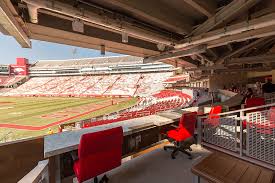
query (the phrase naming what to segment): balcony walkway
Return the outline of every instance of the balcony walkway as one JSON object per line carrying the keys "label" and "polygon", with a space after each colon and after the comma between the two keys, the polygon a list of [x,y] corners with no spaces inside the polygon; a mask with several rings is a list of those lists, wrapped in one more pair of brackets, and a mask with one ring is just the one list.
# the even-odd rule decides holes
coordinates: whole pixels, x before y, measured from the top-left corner
{"label": "balcony walkway", "polygon": [[[144,183],[148,182],[161,183],[177,183],[181,182],[192,183],[193,179],[193,175],[191,172],[191,168],[194,164],[198,162],[204,157],[210,153],[209,151],[196,145],[192,145],[193,152],[192,150],[193,159],[189,160],[185,154],[179,153],[174,161],[170,156],[170,151],[164,151],[162,145],[151,151],[139,156],[129,161],[124,162],[119,168],[115,169],[107,174],[110,179],[109,183]],[[71,177],[62,183],[67,183],[72,182]],[[78,182],[75,179],[74,182]],[[204,183],[204,181],[201,182]]]}

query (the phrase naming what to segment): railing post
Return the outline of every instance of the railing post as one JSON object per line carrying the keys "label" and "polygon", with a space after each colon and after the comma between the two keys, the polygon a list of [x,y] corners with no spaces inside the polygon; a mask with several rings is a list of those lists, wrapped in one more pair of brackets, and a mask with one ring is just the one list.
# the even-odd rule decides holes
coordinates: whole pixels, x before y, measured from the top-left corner
{"label": "railing post", "polygon": [[244,111],[240,111],[240,153],[239,151],[240,156],[243,156],[243,122],[245,115],[244,116]]}
{"label": "railing post", "polygon": [[200,117],[198,117],[197,124],[197,144],[200,145],[201,145],[202,139],[202,118]]}
{"label": "railing post", "polygon": [[[49,183],[49,172],[48,159],[47,161],[47,167],[46,165],[44,172],[43,170],[42,179],[42,183]],[[43,163],[43,161],[41,161],[37,164],[39,165]]]}

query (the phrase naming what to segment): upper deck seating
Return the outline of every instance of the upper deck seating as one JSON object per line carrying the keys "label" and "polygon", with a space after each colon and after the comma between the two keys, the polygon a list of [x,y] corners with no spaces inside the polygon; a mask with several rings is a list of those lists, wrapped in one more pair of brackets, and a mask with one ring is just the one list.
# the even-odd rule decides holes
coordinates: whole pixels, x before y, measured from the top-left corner
{"label": "upper deck seating", "polygon": [[0,76],[0,86],[2,86],[6,87],[11,86],[22,80],[22,79],[26,77],[23,76]]}
{"label": "upper deck seating", "polygon": [[140,74],[130,74],[112,75],[90,76],[71,76],[49,77],[38,77],[32,78],[17,88],[5,94],[11,96],[17,95],[24,96],[29,96],[33,95],[40,96],[48,96],[46,95],[55,96],[118,96],[141,96],[148,96],[159,91],[163,89],[162,81],[171,75],[169,71],[168,73],[155,73],[145,74],[141,76]]}
{"label": "upper deck seating", "polygon": [[170,72],[166,73],[157,73],[143,74],[143,78],[144,77],[139,84],[139,87],[137,91],[137,95],[142,96],[148,96],[153,94],[159,91],[164,89],[163,81],[172,75],[172,73],[168,73]]}
{"label": "upper deck seating", "polygon": [[123,74],[125,75],[121,75],[118,81],[110,88],[109,89],[105,94],[108,95],[120,95],[122,92],[125,95],[133,96],[135,91],[137,87],[136,84],[138,81],[140,77],[140,74],[131,74],[127,75]]}
{"label": "upper deck seating", "polygon": [[103,95],[110,86],[117,80],[118,76],[119,75],[107,75],[109,76],[104,76],[102,79],[95,83],[95,85],[91,88],[85,92],[85,94],[90,95]]}

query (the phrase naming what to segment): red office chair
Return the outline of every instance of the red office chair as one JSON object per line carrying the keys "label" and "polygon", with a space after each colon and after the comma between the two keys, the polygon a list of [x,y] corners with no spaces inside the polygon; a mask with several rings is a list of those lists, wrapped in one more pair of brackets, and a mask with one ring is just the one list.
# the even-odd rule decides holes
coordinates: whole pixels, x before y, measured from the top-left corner
{"label": "red office chair", "polygon": [[167,132],[168,140],[173,143],[174,143],[174,146],[164,146],[164,150],[171,149],[174,151],[171,154],[172,159],[175,159],[175,155],[179,152],[181,152],[187,155],[188,155],[189,159],[192,159],[192,155],[188,152],[186,150],[192,151],[191,147],[190,146],[195,143],[194,136],[195,126],[197,119],[197,113],[195,112],[191,112],[193,113],[189,113],[183,114],[180,120],[179,125],[177,129],[171,130]]}
{"label": "red office chair", "polygon": [[[75,161],[73,168],[79,183],[94,178],[94,182],[97,183],[98,181],[97,176],[115,168],[121,165],[123,135],[122,126],[115,128],[97,132],[82,135],[79,146],[78,153],[78,160]],[[108,179],[106,175],[104,175],[100,182],[108,182]]]}
{"label": "red office chair", "polygon": [[222,111],[222,106],[216,106],[212,107],[207,118],[204,118],[202,122],[205,123],[210,124],[212,126],[217,126],[219,125],[219,121],[220,117],[218,114],[220,114]]}
{"label": "red office chair", "polygon": [[[263,105],[265,105],[265,100],[264,98],[256,97],[252,97],[254,98],[250,98],[246,100],[244,107],[247,108],[255,107]],[[247,121],[245,119],[242,123],[243,127],[243,129],[245,129],[247,125]],[[247,111],[245,112],[254,112],[263,110],[265,109],[256,109]]]}
{"label": "red office chair", "polygon": [[[246,100],[245,104],[245,108],[255,107],[258,106],[265,105],[265,100],[264,98],[256,97],[252,97],[254,98],[250,98]],[[258,109],[254,110],[257,111],[257,110]]]}
{"label": "red office chair", "polygon": [[207,118],[212,119],[220,118],[220,116],[218,114],[222,112],[222,106],[216,106],[212,107],[209,113],[209,117]]}

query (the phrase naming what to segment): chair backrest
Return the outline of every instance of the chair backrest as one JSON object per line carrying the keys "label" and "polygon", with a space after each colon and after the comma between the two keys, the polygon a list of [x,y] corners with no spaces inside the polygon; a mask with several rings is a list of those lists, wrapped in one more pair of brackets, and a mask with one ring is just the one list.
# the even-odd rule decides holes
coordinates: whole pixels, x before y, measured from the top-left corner
{"label": "chair backrest", "polygon": [[209,113],[208,119],[213,119],[220,118],[220,116],[218,114],[222,112],[222,106],[216,106],[212,107]]}
{"label": "chair backrest", "polygon": [[184,113],[180,119],[179,125],[179,129],[184,128],[189,132],[189,134],[193,136],[194,135],[195,127],[197,120],[197,112],[191,112],[189,113]]}
{"label": "chair backrest", "polygon": [[246,100],[245,104],[245,108],[255,107],[263,105],[265,105],[265,100],[264,98],[256,97],[252,97],[254,98],[250,98]]}
{"label": "chair backrest", "polygon": [[[252,97],[254,98],[250,98],[246,100],[245,104],[245,108],[255,107],[263,105],[265,105],[265,100],[264,98],[256,97]],[[260,111],[265,110],[264,108],[260,109],[257,109],[246,111],[247,113]]]}
{"label": "chair backrest", "polygon": [[84,181],[106,172],[117,167],[121,165],[123,135],[122,127],[119,127],[106,130],[82,135],[79,146],[78,153],[80,167],[78,179]]}

